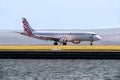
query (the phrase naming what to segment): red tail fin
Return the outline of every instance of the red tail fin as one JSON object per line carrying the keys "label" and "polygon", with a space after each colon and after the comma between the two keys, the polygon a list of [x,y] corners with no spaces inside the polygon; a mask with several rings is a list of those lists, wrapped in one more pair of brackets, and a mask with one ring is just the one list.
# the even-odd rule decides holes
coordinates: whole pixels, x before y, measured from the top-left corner
{"label": "red tail fin", "polygon": [[27,20],[28,19],[22,18],[23,25],[24,31],[28,32],[27,33],[30,37],[33,36],[32,30],[33,32],[33,30],[30,26]]}

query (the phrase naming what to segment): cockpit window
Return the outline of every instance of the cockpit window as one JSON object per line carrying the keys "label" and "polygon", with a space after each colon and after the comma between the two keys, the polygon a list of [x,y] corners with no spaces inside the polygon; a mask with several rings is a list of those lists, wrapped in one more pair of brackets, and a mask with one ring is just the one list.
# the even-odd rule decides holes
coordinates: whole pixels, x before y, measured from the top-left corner
{"label": "cockpit window", "polygon": [[93,34],[91,35],[98,35],[95,33]]}

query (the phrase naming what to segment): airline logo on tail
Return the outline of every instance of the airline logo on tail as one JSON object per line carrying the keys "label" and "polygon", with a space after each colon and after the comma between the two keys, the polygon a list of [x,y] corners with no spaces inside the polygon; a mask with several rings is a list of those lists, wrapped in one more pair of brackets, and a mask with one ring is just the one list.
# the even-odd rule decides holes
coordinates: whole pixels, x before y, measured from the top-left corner
{"label": "airline logo on tail", "polygon": [[25,32],[28,32],[26,33],[30,36],[29,37],[33,36],[32,30],[33,32],[33,30],[30,26],[28,22],[25,18],[22,18],[23,26]]}

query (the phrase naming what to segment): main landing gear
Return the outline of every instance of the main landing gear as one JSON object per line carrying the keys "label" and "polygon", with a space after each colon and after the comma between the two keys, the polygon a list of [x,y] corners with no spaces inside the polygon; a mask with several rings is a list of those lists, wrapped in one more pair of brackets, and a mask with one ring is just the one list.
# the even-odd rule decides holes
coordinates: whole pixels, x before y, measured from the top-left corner
{"label": "main landing gear", "polygon": [[67,45],[68,44],[64,42],[63,45]]}
{"label": "main landing gear", "polygon": [[55,40],[54,45],[58,45],[58,42],[56,41]]}
{"label": "main landing gear", "polygon": [[[55,40],[54,45],[58,45],[58,42],[56,41]],[[67,45],[68,44],[64,42],[63,45]]]}

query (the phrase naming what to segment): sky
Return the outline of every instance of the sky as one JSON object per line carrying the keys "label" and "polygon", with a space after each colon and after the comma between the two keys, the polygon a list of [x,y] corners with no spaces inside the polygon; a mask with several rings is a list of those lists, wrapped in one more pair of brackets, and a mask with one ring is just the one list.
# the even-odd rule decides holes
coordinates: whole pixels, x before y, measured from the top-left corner
{"label": "sky", "polygon": [[21,30],[23,29],[22,20],[21,22],[22,17],[25,17],[29,22],[29,23],[33,29],[93,29],[112,28],[120,28],[120,0],[0,0],[0,30],[6,29],[9,30]]}

